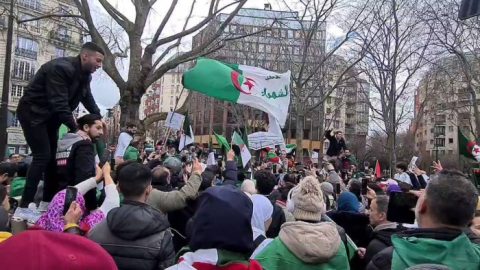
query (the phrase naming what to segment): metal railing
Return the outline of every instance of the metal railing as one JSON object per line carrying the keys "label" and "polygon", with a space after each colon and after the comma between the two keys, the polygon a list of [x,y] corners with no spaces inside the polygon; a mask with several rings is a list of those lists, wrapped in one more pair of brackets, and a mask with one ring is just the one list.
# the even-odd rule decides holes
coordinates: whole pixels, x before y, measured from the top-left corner
{"label": "metal railing", "polygon": [[37,59],[38,52],[30,50],[23,48],[16,47],[15,50],[15,55],[20,56],[21,56],[33,59]]}

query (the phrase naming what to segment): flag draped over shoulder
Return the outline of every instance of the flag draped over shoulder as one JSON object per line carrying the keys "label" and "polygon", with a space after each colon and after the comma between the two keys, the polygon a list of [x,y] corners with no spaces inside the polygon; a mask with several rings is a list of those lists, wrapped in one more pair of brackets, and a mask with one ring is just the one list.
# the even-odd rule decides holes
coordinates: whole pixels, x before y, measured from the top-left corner
{"label": "flag draped over shoulder", "polygon": [[461,131],[459,127],[458,129],[458,140],[459,154],[464,156],[468,158],[474,159],[478,162],[480,162],[480,147],[475,141],[471,141],[467,139]]}
{"label": "flag draped over shoulder", "polygon": [[247,163],[248,163],[252,156],[243,140],[239,134],[235,131],[234,132],[232,136],[232,144],[233,144],[237,145],[240,149],[240,154],[242,161],[243,167],[246,167]]}
{"label": "flag draped over shoulder", "polygon": [[217,99],[245,105],[258,109],[275,116],[282,127],[285,125],[290,101],[290,71],[283,73],[277,73],[260,68],[242,65],[228,64],[216,60],[205,58],[199,58],[195,66],[183,74],[183,86],[189,90],[196,91]]}

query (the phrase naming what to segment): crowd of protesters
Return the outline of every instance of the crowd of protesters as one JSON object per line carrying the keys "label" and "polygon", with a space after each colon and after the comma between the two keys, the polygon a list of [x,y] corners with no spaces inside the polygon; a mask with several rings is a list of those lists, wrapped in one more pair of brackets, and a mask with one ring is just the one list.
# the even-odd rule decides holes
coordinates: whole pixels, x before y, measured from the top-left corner
{"label": "crowd of protesters", "polygon": [[[27,197],[33,198],[27,211],[21,207],[27,186],[26,178],[30,163],[29,158],[12,154],[7,161],[0,163],[0,260],[3,269],[262,269],[270,270],[297,269],[480,269],[480,208],[478,191],[469,179],[459,171],[442,168],[439,162],[434,164],[435,172],[428,176],[425,171],[399,163],[394,178],[376,178],[371,170],[358,171],[356,158],[347,150],[341,131],[327,137],[333,142],[322,163],[308,165],[293,162],[294,154],[277,151],[278,159],[265,153],[276,151],[268,148],[245,169],[234,150],[223,152],[192,145],[180,152],[174,137],[161,140],[154,148],[152,144],[139,144],[135,138],[136,125],[129,124],[119,136],[117,144],[100,151],[97,141],[103,134],[101,119],[97,115],[87,114],[77,120],[77,132],[65,134],[58,142],[54,180],[42,181]],[[392,194],[407,193],[419,199],[411,213],[414,218],[412,224],[401,222],[390,211]],[[30,255],[28,262],[13,255],[19,250]]]}

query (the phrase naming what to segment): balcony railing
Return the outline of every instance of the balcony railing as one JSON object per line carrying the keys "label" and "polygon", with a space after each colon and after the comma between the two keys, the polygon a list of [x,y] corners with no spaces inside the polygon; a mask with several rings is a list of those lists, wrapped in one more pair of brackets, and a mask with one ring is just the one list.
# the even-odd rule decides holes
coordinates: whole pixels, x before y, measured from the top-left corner
{"label": "balcony railing", "polygon": [[38,12],[42,11],[42,7],[40,1],[33,1],[19,0],[17,5],[31,10],[40,11]]}
{"label": "balcony railing", "polygon": [[22,48],[16,47],[15,49],[15,53],[17,56],[21,56],[37,60],[37,54],[39,54],[35,51],[30,50]]}
{"label": "balcony railing", "polygon": [[50,38],[60,41],[70,43],[72,43],[72,37],[70,35],[57,31],[53,30],[51,31],[50,32]]}

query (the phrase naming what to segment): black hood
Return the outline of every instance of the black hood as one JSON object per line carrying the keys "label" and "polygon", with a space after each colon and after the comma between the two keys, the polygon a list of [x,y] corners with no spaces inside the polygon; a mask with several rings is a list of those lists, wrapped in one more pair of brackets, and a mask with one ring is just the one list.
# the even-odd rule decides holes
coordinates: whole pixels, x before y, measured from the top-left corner
{"label": "black hood", "polygon": [[110,211],[107,217],[107,224],[112,233],[125,240],[134,240],[152,235],[168,229],[170,225],[165,215],[159,211],[146,204],[130,201],[125,201],[121,207],[113,209]]}

